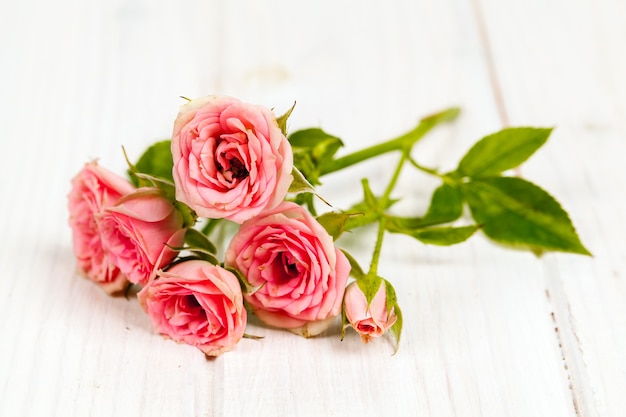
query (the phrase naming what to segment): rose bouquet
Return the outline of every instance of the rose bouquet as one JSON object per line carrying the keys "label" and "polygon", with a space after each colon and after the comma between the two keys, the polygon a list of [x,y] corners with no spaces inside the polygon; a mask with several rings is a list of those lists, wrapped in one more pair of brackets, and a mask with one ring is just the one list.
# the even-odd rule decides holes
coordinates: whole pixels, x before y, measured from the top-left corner
{"label": "rose bouquet", "polygon": [[[226,97],[210,96],[185,102],[174,122],[172,139],[155,143],[134,163],[128,162],[128,179],[109,171],[95,162],[88,162],[73,179],[69,199],[69,220],[79,272],[111,295],[125,294],[134,285],[138,290],[137,296],[155,331],[175,341],[195,346],[210,357],[231,350],[245,335],[247,316],[253,314],[266,325],[310,337],[319,334],[341,316],[343,334],[351,326],[365,342],[389,333],[398,347],[402,326],[402,314],[392,282],[378,275],[382,243],[387,233],[404,233],[425,244],[448,245],[462,243],[479,230],[495,242],[527,248],[537,253],[551,251],[590,254],[581,243],[568,216],[555,199],[539,187],[523,179],[505,174],[527,160],[548,138],[552,130],[526,127],[508,128],[481,139],[465,154],[454,171],[443,173],[419,164],[411,154],[418,141],[436,125],[454,120],[459,109],[449,109],[422,119],[416,128],[402,136],[343,156],[336,156],[344,143],[338,138],[316,128],[287,133],[287,121],[293,108],[277,118],[270,109]],[[318,214],[316,199],[326,203],[314,190],[323,176],[388,152],[399,152],[399,160],[386,188],[376,195],[365,178],[361,180],[363,199],[341,211],[325,203],[326,211]],[[401,171],[408,166],[439,178],[442,184],[433,191],[427,212],[413,218],[394,215],[392,194]],[[378,228],[368,269],[363,269],[347,249],[337,247],[337,240],[344,232],[353,231],[374,223]],[[219,248],[210,236],[219,227],[233,231]],[[472,216],[462,216],[466,205]]]}

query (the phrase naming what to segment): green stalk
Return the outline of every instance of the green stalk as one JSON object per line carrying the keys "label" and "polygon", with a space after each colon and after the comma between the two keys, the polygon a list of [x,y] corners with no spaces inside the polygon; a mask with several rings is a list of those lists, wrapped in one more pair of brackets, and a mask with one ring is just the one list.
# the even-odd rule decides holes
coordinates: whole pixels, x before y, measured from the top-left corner
{"label": "green stalk", "polygon": [[416,161],[411,158],[410,163],[416,168],[421,171],[429,174],[443,179],[446,175],[440,174],[437,170],[430,168],[426,167],[420,164]]}
{"label": "green stalk", "polygon": [[[374,250],[370,264],[370,268],[366,277],[373,277],[377,276],[377,270],[383,242],[384,236],[386,229],[386,218],[383,212],[379,211],[378,215],[379,219],[377,237]],[[409,156],[411,149],[410,147],[404,149],[391,179],[385,191],[378,204],[379,210],[383,211],[387,204],[387,202],[398,180],[403,167]]]}
{"label": "green stalk", "polygon": [[320,167],[320,175],[326,175],[348,167],[379,155],[398,150],[410,149],[416,143],[433,128],[440,123],[451,121],[456,118],[460,111],[458,108],[450,108],[443,111],[424,118],[420,122],[416,128],[409,132],[396,138],[381,143],[324,163]]}
{"label": "green stalk", "polygon": [[382,248],[382,242],[383,244],[386,222],[386,218],[383,216],[381,216],[379,222],[377,236],[369,270],[365,277],[369,280],[378,279],[377,272],[378,265]]}
{"label": "green stalk", "polygon": [[403,150],[401,157],[386,189],[380,200],[380,207],[386,207],[387,203],[392,192],[398,180],[403,167],[405,163],[409,158],[409,156],[411,149],[409,148]]}
{"label": "green stalk", "polygon": [[222,219],[208,219],[206,223],[202,229],[201,232],[207,236],[209,236],[214,229],[220,224],[221,220]]}

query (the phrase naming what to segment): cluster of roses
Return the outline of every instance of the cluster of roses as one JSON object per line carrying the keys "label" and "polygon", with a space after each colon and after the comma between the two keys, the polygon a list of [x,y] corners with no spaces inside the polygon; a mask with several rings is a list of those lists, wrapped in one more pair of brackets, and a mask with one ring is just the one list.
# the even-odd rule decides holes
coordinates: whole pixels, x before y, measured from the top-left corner
{"label": "cluster of roses", "polygon": [[[363,341],[382,335],[396,320],[394,309],[388,305],[383,282],[370,302],[355,281],[348,285],[351,263],[326,230],[307,209],[288,198],[294,167],[292,148],[274,114],[266,108],[241,102],[235,98],[211,96],[190,101],[183,106],[175,122],[171,142],[172,182],[131,170],[135,183],[113,173],[94,162],[87,163],[72,181],[69,206],[74,251],[80,272],[112,295],[122,294],[133,284],[139,286],[138,299],[157,332],[178,342],[196,346],[209,356],[216,356],[231,349],[244,335],[248,309],[266,324],[308,336],[319,334],[343,311],[344,321],[360,333]],[[219,219],[228,220],[240,225],[224,252],[224,262],[218,262],[212,244],[196,226]]]}

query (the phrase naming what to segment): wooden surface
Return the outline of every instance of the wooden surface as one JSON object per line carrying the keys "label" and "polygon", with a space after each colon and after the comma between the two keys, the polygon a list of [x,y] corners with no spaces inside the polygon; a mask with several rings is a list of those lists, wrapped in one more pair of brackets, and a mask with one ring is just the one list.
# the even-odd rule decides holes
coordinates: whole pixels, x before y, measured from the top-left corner
{"label": "wooden surface", "polygon": [[[626,416],[626,176],[623,161],[626,156],[626,2],[619,0],[530,0],[264,1],[60,1],[26,0],[0,4],[0,194],[1,198],[0,303],[0,416],[347,416]],[[419,117],[452,105],[462,106],[463,114],[454,124],[438,129],[419,147],[415,158],[427,165],[450,168],[475,140],[506,125],[556,126],[549,143],[522,168],[522,174],[554,194],[566,208],[593,258],[551,253],[541,258],[497,247],[480,236],[453,248],[430,247],[396,235],[386,239],[379,272],[395,284],[405,318],[402,345],[394,357],[388,340],[363,345],[353,331],[340,343],[338,324],[314,341],[252,325],[248,332],[265,336],[263,341],[243,340],[234,351],[208,362],[199,351],[156,336],[136,301],[110,297],[76,274],[65,207],[70,178],[92,157],[121,174],[124,169],[121,145],[136,158],[149,143],[169,136],[182,96],[194,97],[222,93],[284,111],[296,100],[291,129],[318,126],[343,138],[349,151],[412,129]],[[368,175],[374,188],[384,186],[395,159],[391,156],[327,179],[320,192],[340,208],[358,198],[358,178]],[[434,181],[419,175],[402,177],[396,195],[403,198],[397,210],[415,213],[425,209]],[[368,233],[340,242],[364,262],[368,261],[374,236]]]}

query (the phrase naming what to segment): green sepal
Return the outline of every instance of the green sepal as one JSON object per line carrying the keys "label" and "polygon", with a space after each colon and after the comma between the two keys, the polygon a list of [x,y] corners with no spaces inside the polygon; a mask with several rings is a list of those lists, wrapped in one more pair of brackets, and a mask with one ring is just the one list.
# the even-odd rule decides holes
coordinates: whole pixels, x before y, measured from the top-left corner
{"label": "green sepal", "polygon": [[191,254],[179,259],[184,260],[189,260],[193,259],[206,261],[214,265],[218,265],[220,263],[214,255],[214,254],[205,249],[201,247],[190,246],[188,245],[177,247],[166,245],[170,249],[177,252],[186,251],[191,252]]}
{"label": "green sepal", "polygon": [[[401,309],[396,301],[393,305],[393,310],[396,317],[396,321],[388,330],[392,336],[394,340],[395,344],[394,351],[394,355],[396,354],[399,348],[402,330],[403,324],[403,318]],[[386,281],[387,287],[387,291],[389,291],[390,284]]]}
{"label": "green sepal", "polygon": [[[162,269],[166,272],[169,268],[170,269],[176,265],[189,261],[196,260],[203,260],[205,259],[195,254],[191,254],[191,255],[180,256],[176,258],[170,263],[165,267]],[[167,245],[170,249],[178,251],[181,251],[187,249],[186,247],[177,248]]]}
{"label": "green sepal", "polygon": [[283,134],[283,135],[287,136],[287,121],[294,109],[296,104],[295,100],[294,103],[285,113],[278,117],[276,117],[276,119],[278,126],[281,130]]}
{"label": "green sepal", "polygon": [[365,296],[367,301],[368,307],[378,291],[384,280],[383,278],[377,275],[373,275],[368,273],[360,279],[356,280],[357,284]]}
{"label": "green sepal", "polygon": [[251,334],[244,333],[242,337],[242,338],[254,340],[260,340],[264,339],[264,336],[251,335]]}
{"label": "green sepal", "polygon": [[341,317],[341,329],[340,340],[343,341],[345,336],[345,331],[348,327],[352,326],[351,325],[347,317],[345,309],[345,295],[342,300]]}
{"label": "green sepal", "polygon": [[383,282],[385,286],[386,296],[386,300],[387,314],[389,314],[394,306],[397,304],[397,298],[395,290],[391,283],[387,280],[383,278]]}
{"label": "green sepal", "polygon": [[294,166],[292,170],[292,174],[293,180],[290,185],[288,191],[290,193],[298,194],[301,193],[315,193],[315,189],[311,183],[307,180],[299,169]]}
{"label": "green sepal", "polygon": [[361,214],[353,213],[331,212],[327,212],[317,217],[316,219],[333,238],[333,240],[337,240],[342,234],[345,230],[345,226],[347,221],[352,217],[358,216]]}
{"label": "green sepal", "polygon": [[[366,177],[361,180],[363,193],[363,200],[346,211],[345,214],[349,216],[345,220],[343,226],[343,230],[346,231],[367,225],[377,221],[380,217],[379,199],[373,193],[369,185],[369,181]],[[389,208],[399,200],[388,199],[385,209]]]}
{"label": "green sepal", "polygon": [[[168,189],[166,184],[158,184],[151,183],[152,185],[140,188],[128,195],[122,197],[118,200],[118,204],[123,202],[128,198],[134,198],[141,195],[153,195],[155,194],[171,201],[176,210],[181,214],[183,222],[182,228],[187,228],[191,226],[195,223],[197,217],[194,211],[192,210],[185,204],[175,200]],[[138,174],[142,176],[144,174]],[[162,187],[158,185],[163,185]]]}
{"label": "green sepal", "polygon": [[235,275],[240,283],[241,289],[244,294],[250,295],[257,291],[265,285],[265,283],[258,286],[254,286],[251,284],[249,282],[242,272],[235,268],[229,266],[225,266],[225,269],[229,271]]}
{"label": "green sepal", "polygon": [[393,309],[393,312],[396,316],[396,321],[389,329],[395,343],[393,354],[395,355],[397,353],[400,346],[400,337],[402,333],[402,312],[398,303],[398,298],[396,295],[396,291],[393,287],[390,282],[385,279],[384,281],[385,285],[385,293],[387,296],[385,301],[387,308],[387,317]]}
{"label": "green sepal", "polygon": [[173,205],[174,203],[175,208],[180,212],[183,217],[183,227],[192,227],[196,223],[197,219],[197,214],[189,206],[182,202],[174,200]]}
{"label": "green sepal", "polygon": [[135,187],[139,188],[142,187],[149,187],[153,186],[153,183],[147,179],[143,179],[142,177],[137,176],[138,171],[134,164],[130,160],[126,152],[126,149],[122,145],[122,150],[124,158],[128,166],[127,173],[129,178]]}
{"label": "green sepal", "polygon": [[525,161],[546,142],[552,131],[550,128],[516,127],[514,128],[507,128],[483,138],[474,144],[461,160],[456,171],[452,176],[477,178],[497,175],[505,171],[516,167]]}
{"label": "green sepal", "polygon": [[364,199],[363,200],[367,209],[378,210],[379,208],[378,200],[373,193],[369,185],[369,181],[366,177],[361,180],[362,186]]}
{"label": "green sepal", "polygon": [[361,267],[358,263],[357,261],[350,253],[343,249],[341,249],[341,250],[348,260],[351,266],[350,275],[351,276],[358,280],[364,279],[365,275],[366,275]]}
{"label": "green sepal", "polygon": [[431,227],[414,230],[401,230],[393,229],[388,231],[395,233],[400,233],[408,235],[426,244],[430,244],[442,246],[448,246],[464,242],[476,232],[480,227],[476,225],[468,225],[470,226],[450,227],[452,226],[440,227]]}
{"label": "green sepal", "polygon": [[294,165],[292,172],[293,180],[288,190],[288,193],[295,194],[305,193],[309,193],[313,194],[326,204],[329,206],[332,206],[325,199],[318,194],[313,186]]}
{"label": "green sepal", "polygon": [[198,259],[211,263],[213,265],[218,265],[219,263],[218,259],[211,253],[202,248],[186,247],[185,248],[185,249],[191,251],[193,255],[194,256]]}
{"label": "green sepal", "polygon": [[137,189],[131,193],[124,195],[117,200],[116,204],[119,205],[124,203],[129,200],[134,199],[138,197],[151,196],[158,196],[163,198],[166,197],[165,193],[161,190],[157,188],[151,187],[143,187]]}
{"label": "green sepal", "polygon": [[173,183],[169,181],[162,178],[152,176],[148,174],[138,172],[134,172],[133,177],[137,179],[140,187],[156,188],[162,191],[164,196],[171,201],[176,201],[175,194],[175,187]]}
{"label": "green sepal", "polygon": [[373,211],[361,210],[355,208],[348,211],[347,214],[351,215],[346,221],[344,225],[344,231],[348,231],[374,223],[379,219],[379,214]]}
{"label": "green sepal", "polygon": [[188,228],[185,234],[185,243],[190,247],[195,248],[199,248],[204,250],[211,254],[216,254],[217,250],[216,246],[212,243],[206,235],[196,229],[192,228]]}
{"label": "green sepal", "polygon": [[551,195],[533,183],[516,177],[494,177],[476,180],[463,184],[462,191],[476,222],[481,225],[485,235],[495,241],[509,245],[527,247],[535,251],[549,250],[591,255],[581,242],[567,213]]}

